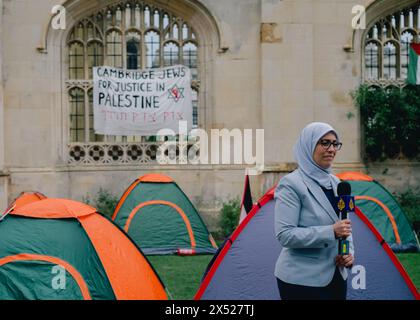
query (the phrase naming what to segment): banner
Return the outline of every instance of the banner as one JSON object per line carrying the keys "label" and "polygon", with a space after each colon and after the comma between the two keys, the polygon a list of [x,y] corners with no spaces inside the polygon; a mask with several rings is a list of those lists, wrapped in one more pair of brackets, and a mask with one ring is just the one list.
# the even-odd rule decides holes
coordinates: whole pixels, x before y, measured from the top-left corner
{"label": "banner", "polygon": [[94,127],[96,134],[111,135],[155,135],[161,129],[165,128],[173,130],[176,134],[179,133],[179,121],[187,121],[189,132],[192,122],[191,74],[187,66],[177,65],[165,68],[142,70],[126,70],[104,66],[93,68],[93,93]]}

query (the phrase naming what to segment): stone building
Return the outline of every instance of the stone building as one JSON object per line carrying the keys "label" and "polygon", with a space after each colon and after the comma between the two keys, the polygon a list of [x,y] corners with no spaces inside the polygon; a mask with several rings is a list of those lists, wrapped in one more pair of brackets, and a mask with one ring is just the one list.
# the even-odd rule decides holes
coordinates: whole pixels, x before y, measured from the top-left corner
{"label": "stone building", "polygon": [[[107,65],[133,69],[164,66],[179,63],[187,65],[193,70],[194,125],[209,132],[213,129],[264,129],[265,164],[263,173],[251,178],[255,198],[275,184],[278,178],[294,168],[292,147],[301,129],[311,121],[329,122],[340,132],[344,146],[336,159],[335,171],[368,169],[361,159],[362,144],[360,118],[349,93],[361,83],[368,82],[383,85],[403,85],[407,70],[408,44],[420,33],[420,4],[417,0],[144,0],[0,0],[0,209],[24,190],[37,190],[49,196],[81,200],[88,195],[93,196],[101,187],[119,196],[136,177],[149,172],[161,172],[172,176],[195,203],[208,223],[215,229],[218,210],[222,201],[242,195],[245,164],[158,165],[156,161],[156,151],[159,143],[147,137],[98,136],[92,129],[92,91],[91,68],[96,65]],[[384,164],[369,164],[369,172],[394,191],[418,185],[419,172],[417,161],[390,161]],[[353,25],[362,5],[366,9],[365,24]],[[57,19],[59,12],[52,9],[57,5],[65,7],[65,21]],[[65,23],[64,30],[53,26],[56,22]]]}

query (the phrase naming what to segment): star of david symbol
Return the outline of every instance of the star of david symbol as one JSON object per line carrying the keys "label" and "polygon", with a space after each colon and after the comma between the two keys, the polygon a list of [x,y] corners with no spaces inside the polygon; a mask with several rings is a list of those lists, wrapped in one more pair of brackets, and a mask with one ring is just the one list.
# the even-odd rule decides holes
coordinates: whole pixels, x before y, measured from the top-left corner
{"label": "star of david symbol", "polygon": [[182,98],[184,98],[184,88],[180,88],[176,85],[174,85],[171,89],[167,90],[169,91],[169,95],[168,98],[172,99],[176,102],[177,102]]}

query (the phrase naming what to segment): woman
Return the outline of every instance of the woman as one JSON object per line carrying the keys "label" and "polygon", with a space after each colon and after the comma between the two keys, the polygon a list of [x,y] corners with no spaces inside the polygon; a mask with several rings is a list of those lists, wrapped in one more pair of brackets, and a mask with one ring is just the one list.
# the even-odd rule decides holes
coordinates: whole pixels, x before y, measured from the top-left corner
{"label": "woman", "polygon": [[[327,123],[314,122],[305,127],[302,131],[294,147],[294,155],[298,164],[298,169],[282,178],[275,191],[275,234],[283,248],[276,264],[275,271],[281,298],[285,300],[296,299],[320,299],[324,300],[335,299],[346,300],[347,282],[347,269],[353,265],[354,255],[350,220],[340,220],[333,206],[334,198],[337,194],[337,186],[340,181],[331,172],[331,167],[337,151],[342,147],[337,132]],[[338,256],[338,240],[342,237],[348,237],[350,244],[350,255]]]}

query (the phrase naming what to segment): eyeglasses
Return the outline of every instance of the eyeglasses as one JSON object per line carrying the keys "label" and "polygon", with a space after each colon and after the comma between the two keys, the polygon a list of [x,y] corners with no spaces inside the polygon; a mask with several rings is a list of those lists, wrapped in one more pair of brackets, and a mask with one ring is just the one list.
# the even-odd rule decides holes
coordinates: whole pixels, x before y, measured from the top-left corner
{"label": "eyeglasses", "polygon": [[341,149],[342,145],[342,143],[334,141],[323,139],[319,141],[319,144],[326,150],[328,150],[329,149],[332,144],[334,149],[335,150],[337,151]]}

